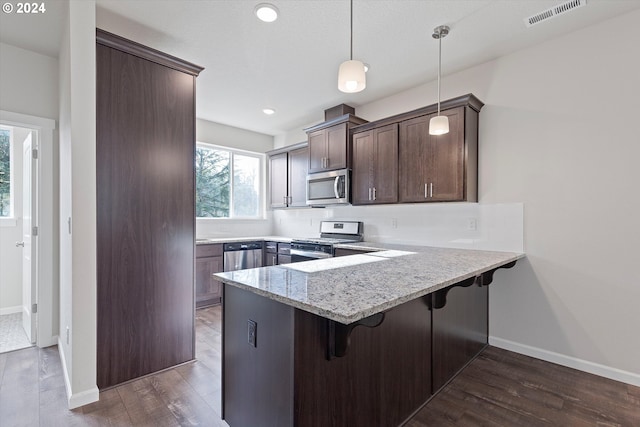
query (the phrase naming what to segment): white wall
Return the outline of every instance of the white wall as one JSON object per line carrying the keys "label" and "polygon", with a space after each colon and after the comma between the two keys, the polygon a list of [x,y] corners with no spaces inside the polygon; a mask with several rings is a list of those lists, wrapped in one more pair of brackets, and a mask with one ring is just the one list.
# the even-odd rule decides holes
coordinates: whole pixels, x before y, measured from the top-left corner
{"label": "white wall", "polygon": [[[2,43],[0,45],[0,110],[9,111],[49,118],[58,116],[57,71],[58,66],[57,59]],[[15,241],[22,241],[21,199],[22,163],[22,142],[24,138],[21,138],[18,145],[14,149],[15,163],[14,188],[16,200],[16,209],[14,213],[17,219],[16,227],[0,227],[0,309],[22,305],[21,277],[21,250],[15,247]]]}
{"label": "white wall", "polygon": [[62,40],[60,55],[60,314],[60,330],[59,349],[64,367],[69,407],[73,408],[98,400],[98,391],[96,384],[96,180],[95,150],[96,146],[95,29],[95,1],[69,2],[69,13]]}
{"label": "white wall", "polygon": [[[307,209],[273,210],[273,234],[294,237],[319,237],[320,221],[329,219],[342,220],[356,220],[364,222],[365,241],[372,242],[399,243],[470,249],[523,252],[523,205],[519,203],[497,204],[457,203],[440,203],[436,204],[408,204],[369,206],[345,206]],[[473,221],[475,229],[469,225],[469,221]]]}
{"label": "white wall", "polygon": [[[201,119],[196,120],[196,141],[243,150],[262,153],[273,149],[273,136],[262,134]],[[265,219],[253,220],[213,219],[197,219],[196,224],[196,237],[202,237],[218,238],[227,237],[264,236],[271,234],[272,225],[270,219],[271,215],[268,211]]]}
{"label": "white wall", "polygon": [[[44,346],[54,344],[57,332],[59,315],[57,300],[59,290],[57,269],[58,263],[58,232],[52,228],[58,221],[58,197],[57,162],[58,140],[54,121],[58,116],[58,60],[41,54],[0,43],[0,107],[3,122],[9,122],[15,125],[28,125],[39,130],[40,139],[39,186],[40,186],[39,205],[40,217],[38,223],[40,231],[38,239],[39,300],[45,302],[39,308],[37,345]],[[52,307],[47,301],[53,301]]]}
{"label": "white wall", "polygon": [[196,119],[196,141],[229,147],[244,150],[262,153],[272,150],[274,146],[273,137],[269,135],[263,134],[202,119]]}
{"label": "white wall", "polygon": [[[12,170],[14,199],[13,214],[15,222],[4,221],[0,220],[0,314],[7,314],[21,312],[22,300],[22,248],[16,246],[16,242],[22,241],[22,195],[23,143],[30,131],[26,129],[14,127],[12,141]],[[19,311],[15,308],[20,307]]]}
{"label": "white wall", "polygon": [[[640,10],[627,14],[444,78],[442,82],[443,100],[471,92],[487,103],[480,114],[479,157],[479,194],[481,203],[524,202],[526,259],[512,269],[498,272],[490,289],[490,331],[492,343],[640,385],[640,341],[638,337],[640,289],[637,267],[640,232],[637,222],[640,201],[637,196],[640,170],[637,165],[640,149],[636,120],[640,115],[640,107],[634,95],[640,93],[640,57],[637,45],[640,38]],[[434,82],[358,108],[357,115],[373,120],[433,103],[436,99],[436,86]]]}
{"label": "white wall", "polygon": [[57,59],[2,43],[0,43],[0,94],[0,109],[39,117],[54,118],[58,117],[58,64]]}

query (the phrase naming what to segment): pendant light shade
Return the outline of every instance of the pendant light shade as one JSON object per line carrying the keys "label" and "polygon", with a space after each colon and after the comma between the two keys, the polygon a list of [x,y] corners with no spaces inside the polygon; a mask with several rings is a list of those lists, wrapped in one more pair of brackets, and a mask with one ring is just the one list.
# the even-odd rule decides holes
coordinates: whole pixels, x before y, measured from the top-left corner
{"label": "pendant light shade", "polygon": [[366,86],[366,81],[364,65],[361,61],[355,60],[349,60],[342,63],[339,68],[338,85],[338,89],[343,92],[350,93],[361,92]]}
{"label": "pendant light shade", "polygon": [[363,61],[353,60],[353,0],[350,0],[350,60],[344,62],[339,66],[338,85],[338,89],[343,92],[348,93],[355,93],[364,90],[366,86],[366,82],[365,67]]}
{"label": "pendant light shade", "polygon": [[439,43],[438,73],[438,97],[437,110],[438,108],[437,116],[430,119],[429,128],[429,135],[442,135],[449,132],[449,124],[448,117],[440,115],[440,98],[441,62],[441,45],[442,39],[448,35],[450,28],[447,26],[439,26],[434,29],[433,38],[438,39]]}
{"label": "pendant light shade", "polygon": [[431,118],[429,124],[429,135],[441,135],[445,134],[449,132],[449,122],[447,116],[438,115]]}

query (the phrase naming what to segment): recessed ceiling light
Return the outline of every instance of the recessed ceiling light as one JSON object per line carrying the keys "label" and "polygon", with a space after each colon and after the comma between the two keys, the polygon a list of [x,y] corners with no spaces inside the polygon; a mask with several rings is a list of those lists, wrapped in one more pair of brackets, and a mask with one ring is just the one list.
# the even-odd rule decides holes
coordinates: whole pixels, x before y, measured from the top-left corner
{"label": "recessed ceiling light", "polygon": [[263,22],[272,22],[276,20],[278,16],[278,9],[274,5],[267,3],[261,3],[256,6],[255,11],[256,16]]}
{"label": "recessed ceiling light", "polygon": [[275,109],[269,108],[265,108],[262,110],[264,114],[269,115],[273,115],[275,113]]}

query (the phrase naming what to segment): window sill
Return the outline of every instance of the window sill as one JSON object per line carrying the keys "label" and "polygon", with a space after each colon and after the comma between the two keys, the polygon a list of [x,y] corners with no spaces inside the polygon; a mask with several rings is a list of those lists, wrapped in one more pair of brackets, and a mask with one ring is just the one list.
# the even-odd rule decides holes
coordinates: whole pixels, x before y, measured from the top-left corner
{"label": "window sill", "polygon": [[17,219],[13,217],[3,217],[1,218],[0,219],[0,227],[13,227],[17,226]]}

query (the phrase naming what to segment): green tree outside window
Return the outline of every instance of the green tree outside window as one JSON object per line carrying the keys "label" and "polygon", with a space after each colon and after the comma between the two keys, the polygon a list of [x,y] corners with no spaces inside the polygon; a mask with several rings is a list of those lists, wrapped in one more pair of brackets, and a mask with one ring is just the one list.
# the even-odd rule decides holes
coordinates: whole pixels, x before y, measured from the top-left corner
{"label": "green tree outside window", "polygon": [[261,160],[259,156],[249,154],[245,155],[231,151],[198,144],[196,148],[195,162],[196,182],[196,216],[200,218],[252,218],[259,217],[261,213],[260,196],[261,178]]}
{"label": "green tree outside window", "polygon": [[7,217],[11,215],[11,170],[10,148],[11,132],[7,129],[0,129],[0,217]]}

